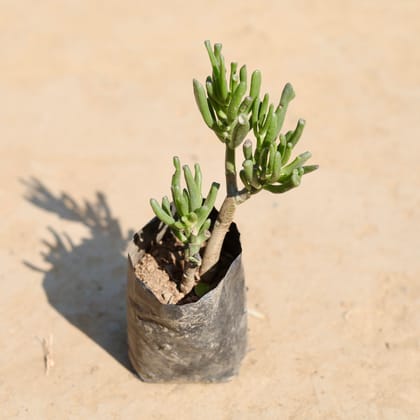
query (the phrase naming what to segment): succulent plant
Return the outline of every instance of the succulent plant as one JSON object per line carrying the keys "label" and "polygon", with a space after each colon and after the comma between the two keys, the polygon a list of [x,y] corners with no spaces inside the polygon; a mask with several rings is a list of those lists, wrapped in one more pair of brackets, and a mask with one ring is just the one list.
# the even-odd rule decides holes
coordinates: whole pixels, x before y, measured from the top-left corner
{"label": "succulent plant", "polygon": [[[211,232],[209,214],[214,205],[219,185],[213,182],[207,197],[203,202],[201,190],[201,181],[202,177],[200,167],[196,163],[194,177],[188,166],[182,167],[187,188],[182,190],[180,186],[181,170],[179,159],[174,157],[175,173],[172,179],[172,205],[165,196],[161,205],[155,200],[150,201],[156,216],[170,228],[175,237],[185,245],[185,258],[183,280],[181,284],[181,291],[187,294],[204,274],[211,274],[219,259],[224,238],[233,220],[237,206],[262,190],[274,193],[283,193],[300,185],[303,176],[317,169],[318,165],[304,165],[312,157],[310,152],[301,153],[289,163],[293,149],[301,137],[305,124],[304,119],[299,119],[295,129],[281,134],[285,117],[289,104],[296,96],[290,82],[284,86],[278,105],[271,104],[268,93],[260,99],[261,73],[258,69],[252,73],[248,91],[247,67],[243,65],[238,72],[238,64],[234,62],[230,64],[230,72],[228,76],[221,44],[215,44],[213,49],[209,41],[204,41],[211,64],[212,74],[206,78],[205,87],[197,80],[193,79],[193,91],[198,108],[205,123],[225,146],[225,163],[226,195]],[[241,168],[238,173],[236,162],[236,149],[242,145],[243,158]],[[254,144],[247,136],[252,131],[255,138]],[[243,186],[238,188],[238,174]],[[202,259],[200,252],[204,247],[204,255]]]}

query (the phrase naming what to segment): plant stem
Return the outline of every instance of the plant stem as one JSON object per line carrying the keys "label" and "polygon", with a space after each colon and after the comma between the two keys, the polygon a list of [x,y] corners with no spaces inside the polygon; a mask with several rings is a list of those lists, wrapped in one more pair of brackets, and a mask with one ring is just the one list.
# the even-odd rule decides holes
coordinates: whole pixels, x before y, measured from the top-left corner
{"label": "plant stem", "polygon": [[221,207],[213,228],[211,236],[205,249],[203,260],[200,270],[200,276],[204,275],[212,269],[216,265],[219,260],[224,239],[234,218],[235,211],[237,206],[248,198],[244,193],[238,191],[235,157],[235,149],[231,148],[226,145],[225,158],[225,171],[227,194]]}
{"label": "plant stem", "polygon": [[184,259],[184,265],[182,278],[180,286],[180,290],[186,295],[189,293],[196,284],[199,278],[199,269],[202,261],[199,253],[200,247],[200,243],[196,241],[196,236],[194,239],[185,250]]}

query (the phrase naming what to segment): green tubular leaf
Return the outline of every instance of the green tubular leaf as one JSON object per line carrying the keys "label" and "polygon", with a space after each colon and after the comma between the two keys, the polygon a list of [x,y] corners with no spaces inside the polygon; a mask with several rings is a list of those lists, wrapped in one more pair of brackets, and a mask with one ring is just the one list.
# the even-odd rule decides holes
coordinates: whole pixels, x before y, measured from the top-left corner
{"label": "green tubular leaf", "polygon": [[289,142],[292,135],[293,134],[293,130],[290,130],[285,134],[286,142]]}
{"label": "green tubular leaf", "polygon": [[245,160],[242,165],[243,167],[244,175],[246,182],[250,185],[252,185],[254,176],[254,166],[252,161],[250,160]]}
{"label": "green tubular leaf", "polygon": [[277,146],[273,143],[271,143],[269,148],[268,167],[268,173],[270,177],[273,175],[274,171],[275,157],[277,152],[276,147]]}
{"label": "green tubular leaf", "polygon": [[280,101],[278,106],[276,110],[278,131],[279,130],[280,131],[283,125],[288,106],[290,101],[295,98],[295,93],[291,84],[287,83],[284,87],[282,93]]}
{"label": "green tubular leaf", "polygon": [[258,121],[259,125],[262,125],[265,119],[266,114],[269,104],[269,95],[266,93],[260,106],[260,108],[258,114]]}
{"label": "green tubular leaf", "polygon": [[181,189],[179,186],[174,186],[174,184],[171,188],[172,195],[173,199],[177,212],[180,217],[185,216],[189,211],[189,207],[188,202],[185,198]]}
{"label": "green tubular leaf", "polygon": [[287,184],[275,185],[268,184],[263,186],[263,189],[276,194],[280,193],[284,193],[294,188],[294,186],[290,184]]}
{"label": "green tubular leaf", "polygon": [[202,227],[200,228],[198,233],[196,237],[197,238],[197,242],[200,244],[200,248],[206,240],[210,238],[211,234],[209,230],[210,224],[211,224],[211,220],[209,219],[207,219],[204,223]]}
{"label": "green tubular leaf", "polygon": [[296,145],[300,138],[302,134],[305,124],[305,120],[301,119],[299,119],[297,125],[295,129],[291,135],[289,140],[292,144],[293,148]]}
{"label": "green tubular leaf", "polygon": [[301,177],[300,178],[298,169],[294,169],[291,176],[290,180],[292,185],[295,187],[299,186],[300,185]]}
{"label": "green tubular leaf", "polygon": [[303,166],[302,168],[304,172],[302,173],[304,174],[308,174],[318,169],[319,167],[319,165],[306,165],[308,166]]}
{"label": "green tubular leaf", "polygon": [[243,65],[240,69],[240,82],[241,82],[245,83],[246,86],[247,82],[247,70],[246,65]]}
{"label": "green tubular leaf", "polygon": [[[266,135],[264,141],[264,143],[269,144],[274,143],[275,140],[278,134],[277,123],[277,118],[276,113],[275,115],[273,108],[270,107],[270,108],[268,115],[269,121]],[[272,108],[273,112],[270,112]]]}
{"label": "green tubular leaf", "polygon": [[252,144],[251,140],[247,139],[243,144],[243,153],[246,160],[251,160],[251,162],[253,158],[252,153]]}
{"label": "green tubular leaf", "polygon": [[219,109],[218,108],[216,112],[217,114],[217,115],[221,121],[227,121],[227,116],[225,112],[220,108]]}
{"label": "green tubular leaf", "polygon": [[195,184],[196,184],[200,194],[201,196],[202,182],[202,174],[200,166],[197,162],[194,166],[195,173],[194,174],[194,178]]}
{"label": "green tubular leaf", "polygon": [[284,87],[281,95],[280,104],[282,106],[287,106],[291,100],[293,100],[295,97],[295,93],[293,88],[291,84],[289,83],[287,83]]}
{"label": "green tubular leaf", "polygon": [[225,103],[228,97],[228,87],[226,77],[226,69],[224,60],[223,56],[220,56],[220,67],[219,84],[220,88],[221,98]]}
{"label": "green tubular leaf", "polygon": [[261,102],[259,98],[258,97],[254,100],[252,108],[251,121],[252,127],[254,131],[254,135],[257,136],[258,132],[259,111]]}
{"label": "green tubular leaf", "polygon": [[246,83],[245,83],[241,81],[235,90],[232,96],[232,98],[227,111],[227,116],[230,121],[234,121],[238,114],[239,108],[242,98],[244,95],[246,91]]}
{"label": "green tubular leaf", "polygon": [[191,208],[190,197],[188,192],[187,189],[184,188],[182,191],[183,201],[183,203],[187,203],[188,207],[188,212],[192,211]]}
{"label": "green tubular leaf", "polygon": [[230,91],[233,93],[239,83],[239,78],[237,74],[237,71],[238,63],[234,62],[232,62],[230,66]]}
{"label": "green tubular leaf", "polygon": [[250,131],[250,127],[248,119],[245,114],[240,114],[238,118],[238,122],[235,126],[232,132],[232,140],[230,145],[228,146],[231,148],[235,148],[239,146],[245,138],[249,132]]}
{"label": "green tubular leaf", "polygon": [[192,212],[190,212],[187,217],[187,220],[190,225],[190,226],[194,226],[197,222],[198,221],[198,217],[197,217],[196,213]]}
{"label": "green tubular leaf", "polygon": [[213,83],[211,77],[208,77],[206,80],[206,86],[207,96],[210,97],[214,97],[214,92]]}
{"label": "green tubular leaf", "polygon": [[[184,231],[186,227],[185,227],[184,223],[183,223],[179,220],[173,224],[172,228],[177,231],[182,232]],[[183,217],[185,217],[184,215]]]}
{"label": "green tubular leaf", "polygon": [[263,179],[264,180],[268,171],[268,165],[267,161],[269,152],[269,148],[264,146],[261,153],[259,157],[259,165],[261,169],[261,179]]}
{"label": "green tubular leaf", "polygon": [[169,226],[173,225],[176,221],[164,211],[159,204],[155,199],[151,199],[150,202],[152,208],[156,216],[164,223]]}
{"label": "green tubular leaf", "polygon": [[255,70],[252,74],[251,79],[250,92],[250,96],[254,99],[258,97],[259,97],[261,84],[261,73],[259,70]]}
{"label": "green tubular leaf", "polygon": [[220,43],[215,43],[214,46],[214,54],[216,58],[218,65],[220,65],[221,61],[222,54],[221,56],[222,44]]}
{"label": "green tubular leaf", "polygon": [[169,200],[167,196],[164,196],[162,200],[162,208],[166,213],[172,217],[172,214]]}
{"label": "green tubular leaf", "polygon": [[284,151],[282,154],[282,165],[285,165],[288,161],[291,155],[291,154],[293,147],[292,143],[290,142],[289,141],[286,145],[285,149],[284,147]]}
{"label": "green tubular leaf", "polygon": [[250,111],[253,104],[253,99],[251,96],[247,96],[242,102],[239,108],[239,113],[248,115],[249,111]]}
{"label": "green tubular leaf", "polygon": [[245,173],[244,169],[241,169],[239,173],[240,177],[241,180],[244,185],[245,188],[249,191],[250,191],[252,187],[247,178],[245,174]]}
{"label": "green tubular leaf", "polygon": [[281,160],[281,155],[279,151],[276,151],[275,153],[273,170],[272,173],[270,180],[272,182],[276,182],[280,176],[281,172],[281,165],[282,167]]}
{"label": "green tubular leaf", "polygon": [[209,40],[206,40],[204,43],[207,50],[210,61],[212,65],[212,66],[217,68],[218,64],[217,60],[211,46],[211,44]]}
{"label": "green tubular leaf", "polygon": [[172,230],[171,228],[171,230],[176,237],[181,243],[186,244],[188,241],[188,239],[183,232],[176,230]]}
{"label": "green tubular leaf", "polygon": [[287,139],[285,135],[281,134],[280,133],[279,139],[278,150],[283,157],[283,155],[287,146]]}
{"label": "green tubular leaf", "polygon": [[205,200],[203,205],[207,206],[210,210],[211,212],[211,210],[214,206],[219,188],[220,188],[220,184],[213,182],[211,186],[208,194]]}
{"label": "green tubular leaf", "polygon": [[176,185],[180,187],[181,179],[181,165],[179,157],[175,156],[173,158],[173,164],[175,168],[175,173],[173,174],[172,181],[172,185]]}
{"label": "green tubular leaf", "polygon": [[285,175],[292,173],[295,169],[300,167],[308,160],[309,160],[312,155],[309,151],[307,151],[297,156],[291,163],[286,166],[285,165],[282,169],[282,176]]}
{"label": "green tubular leaf", "polygon": [[194,211],[201,206],[202,202],[202,199],[199,188],[197,186],[193,177],[190,169],[188,165],[183,165],[184,177],[187,185],[190,203],[189,207],[192,212]]}
{"label": "green tubular leaf", "polygon": [[200,112],[206,124],[209,128],[213,128],[214,124],[214,120],[210,111],[209,104],[206,95],[206,93],[202,85],[195,78],[193,81],[193,86],[195,99]]}
{"label": "green tubular leaf", "polygon": [[277,118],[277,123],[278,131],[280,131],[283,125],[287,109],[287,106],[285,106],[279,105],[277,108],[275,113]]}
{"label": "green tubular leaf", "polygon": [[195,211],[195,214],[196,212],[198,218],[197,223],[198,226],[201,226],[208,217],[210,213],[214,206],[219,188],[220,188],[220,184],[213,182],[211,186],[208,194],[202,206]]}
{"label": "green tubular leaf", "polygon": [[271,104],[270,104],[265,121],[264,122],[261,129],[261,133],[267,133],[268,130],[275,117],[274,114],[274,106]]}

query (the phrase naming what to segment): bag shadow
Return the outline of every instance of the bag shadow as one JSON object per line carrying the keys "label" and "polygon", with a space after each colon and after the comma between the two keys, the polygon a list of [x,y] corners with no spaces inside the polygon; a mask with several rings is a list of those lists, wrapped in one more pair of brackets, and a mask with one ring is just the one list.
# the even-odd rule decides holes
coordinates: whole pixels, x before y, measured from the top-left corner
{"label": "bag shadow", "polygon": [[84,200],[81,204],[66,193],[55,194],[35,177],[28,180],[21,180],[26,189],[24,197],[27,201],[40,208],[58,215],[60,218],[82,224],[89,229],[89,236],[76,245],[68,234],[49,226],[50,239],[41,241],[46,248],[46,252],[41,252],[44,262],[50,267],[46,269],[38,267],[27,261],[22,262],[29,268],[43,273],[43,286],[49,303],[71,323],[83,332],[104,349],[127,369],[133,372],[127,356],[125,290],[127,265],[125,251],[133,232],[123,233],[118,219],[113,216],[104,193],[98,191],[92,201]]}

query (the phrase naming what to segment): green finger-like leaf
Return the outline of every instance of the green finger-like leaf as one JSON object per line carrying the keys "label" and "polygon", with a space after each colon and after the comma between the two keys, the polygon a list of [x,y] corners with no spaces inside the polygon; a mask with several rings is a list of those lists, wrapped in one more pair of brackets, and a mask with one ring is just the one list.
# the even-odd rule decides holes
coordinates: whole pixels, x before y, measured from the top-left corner
{"label": "green finger-like leaf", "polygon": [[240,82],[241,82],[245,83],[246,86],[247,82],[247,70],[246,65],[243,65],[240,69]]}
{"label": "green finger-like leaf", "polygon": [[156,199],[151,199],[150,202],[152,208],[156,216],[164,223],[169,226],[170,226],[175,223],[175,220],[164,211],[159,204]]}
{"label": "green finger-like leaf", "polygon": [[282,174],[286,175],[292,173],[293,170],[300,167],[308,160],[309,160],[312,155],[309,151],[307,151],[297,156],[291,163],[286,166],[285,165],[282,169]]}
{"label": "green finger-like leaf", "polygon": [[238,118],[238,122],[234,128],[232,134],[232,141],[230,145],[231,148],[235,148],[239,146],[245,138],[249,132],[250,128],[248,119],[245,114],[240,114]]}
{"label": "green finger-like leaf", "polygon": [[274,142],[278,134],[277,123],[277,118],[275,113],[274,112],[274,107],[270,108],[267,119],[268,118],[269,119],[267,131],[264,142],[267,144],[270,144]]}
{"label": "green finger-like leaf", "polygon": [[231,63],[230,72],[230,91],[233,93],[239,83],[239,78],[237,74],[237,71],[238,63],[234,62]]}
{"label": "green finger-like leaf", "polygon": [[212,66],[217,68],[218,64],[217,60],[211,46],[211,44],[209,40],[207,40],[204,42],[207,50],[210,61],[212,65]]}
{"label": "green finger-like leaf", "polygon": [[246,83],[241,81],[234,92],[232,96],[232,98],[227,111],[227,116],[230,121],[234,121],[238,114],[239,108],[242,98],[244,95],[246,91]]}
{"label": "green finger-like leaf", "polygon": [[275,153],[273,169],[270,181],[273,182],[277,181],[280,176],[281,172],[282,163],[281,162],[281,155],[279,151],[276,151]]}
{"label": "green finger-like leaf", "polygon": [[281,134],[280,134],[279,138],[278,151],[279,151],[281,155],[283,155],[287,146],[287,140],[285,135]]}
{"label": "green finger-like leaf", "polygon": [[171,230],[175,236],[181,243],[186,244],[188,241],[188,239],[184,233],[180,231],[176,230]]}
{"label": "green finger-like leaf", "polygon": [[226,77],[226,69],[224,60],[223,56],[220,56],[220,67],[219,84],[220,88],[221,98],[224,101],[226,101],[228,96],[228,87]]}
{"label": "green finger-like leaf", "polygon": [[271,103],[267,112],[266,118],[263,124],[260,132],[266,134],[268,130],[270,125],[274,120],[274,107]]}
{"label": "green finger-like leaf", "polygon": [[282,164],[285,165],[288,161],[290,158],[293,147],[292,143],[290,142],[289,141],[286,145],[285,149],[284,147],[284,151],[282,154]]}
{"label": "green finger-like leaf", "polygon": [[201,226],[208,217],[210,213],[214,206],[217,196],[218,191],[220,187],[220,184],[213,182],[211,186],[208,194],[203,204],[200,208],[195,211],[198,217],[197,225]]}
{"label": "green finger-like leaf", "polygon": [[173,174],[172,181],[172,185],[180,187],[181,179],[181,166],[179,157],[175,156],[173,158],[173,164],[175,168],[175,173]]}
{"label": "green finger-like leaf", "polygon": [[170,204],[169,200],[167,196],[164,196],[162,200],[162,208],[166,213],[172,217],[171,207]]}
{"label": "green finger-like leaf", "polygon": [[287,106],[291,100],[293,100],[295,97],[295,93],[293,88],[291,84],[289,83],[287,83],[284,87],[282,92],[280,101],[280,105],[285,106]]}
{"label": "green finger-like leaf", "polygon": [[173,199],[178,215],[181,217],[189,213],[189,206],[188,202],[185,198],[181,189],[179,186],[174,186],[174,184],[171,188],[172,195]]}
{"label": "green finger-like leaf", "polygon": [[252,144],[251,140],[247,139],[243,144],[243,153],[246,160],[251,160],[251,162],[253,158],[252,153]]}
{"label": "green finger-like leaf", "polygon": [[222,54],[221,56],[222,44],[220,43],[215,43],[214,46],[214,54],[216,58],[218,66],[219,64],[220,66],[221,60]]}
{"label": "green finger-like leaf", "polygon": [[279,193],[284,193],[292,189],[292,188],[296,188],[291,184],[286,184],[276,185],[266,184],[268,185],[264,185],[263,188],[264,189],[270,192],[278,194]]}
{"label": "green finger-like leaf", "polygon": [[199,233],[199,235],[202,235],[206,233],[206,231],[208,231],[211,225],[211,219],[206,219],[200,228]]}
{"label": "green finger-like leaf", "polygon": [[[181,221],[180,219],[173,224],[172,228],[177,231],[182,232],[184,231],[186,227],[185,226]],[[186,216],[181,216],[184,217]]]}
{"label": "green finger-like leaf", "polygon": [[277,150],[276,149],[276,145],[273,143],[271,143],[269,148],[268,167],[268,172],[272,177],[274,170],[275,158]]}
{"label": "green finger-like leaf", "polygon": [[190,169],[188,165],[184,165],[183,167],[184,175],[188,190],[190,202],[190,211],[194,211],[201,206],[202,202],[202,198],[198,187],[197,186],[193,177]]}
{"label": "green finger-like leaf", "polygon": [[191,208],[190,197],[187,189],[184,188],[182,191],[183,201],[183,203],[187,203],[188,208],[188,212],[192,211]]}
{"label": "green finger-like leaf", "polygon": [[242,165],[243,166],[244,174],[246,181],[251,185],[252,185],[254,176],[254,166],[252,161],[250,160],[245,160]]}
{"label": "green finger-like leaf", "polygon": [[301,177],[300,178],[298,169],[294,169],[291,176],[290,181],[291,179],[291,184],[295,187],[299,186],[300,185]]}
{"label": "green finger-like leaf", "polygon": [[207,96],[212,97],[216,96],[215,95],[214,92],[213,83],[211,77],[208,77],[206,81],[206,86]]}
{"label": "green finger-like leaf", "polygon": [[259,165],[261,169],[261,177],[264,181],[266,175],[268,171],[268,169],[267,165],[268,165],[267,161],[268,157],[269,149],[268,147],[263,147],[263,149],[260,155],[259,160]]}
{"label": "green finger-like leaf", "polygon": [[244,185],[244,186],[249,192],[251,189],[251,185],[246,176],[245,173],[244,169],[241,169],[239,173],[240,177],[241,180]]}
{"label": "green finger-like leaf", "polygon": [[248,115],[253,103],[253,98],[250,96],[246,96],[240,105],[238,113],[239,112],[240,114],[244,114]]}
{"label": "green finger-like leaf", "polygon": [[254,134],[257,135],[258,124],[259,118],[259,111],[261,102],[258,96],[254,101],[253,103],[252,110],[251,121],[252,127],[254,131]]}
{"label": "green finger-like leaf", "polygon": [[200,112],[205,122],[209,128],[213,128],[214,124],[214,120],[212,115],[210,111],[209,104],[207,98],[206,93],[202,85],[195,78],[193,81],[193,86],[195,99]]}
{"label": "green finger-like leaf", "polygon": [[261,73],[259,70],[255,70],[252,74],[251,79],[250,92],[250,96],[254,99],[258,97],[259,97],[261,85]]}
{"label": "green finger-like leaf", "polygon": [[201,195],[202,183],[202,174],[200,166],[197,162],[194,166],[195,171],[194,178],[195,183]]}
{"label": "green finger-like leaf", "polygon": [[293,147],[296,145],[300,138],[302,134],[305,124],[305,120],[301,119],[299,119],[296,127],[292,134],[291,133],[290,140],[288,140],[292,143]]}
{"label": "green finger-like leaf", "polygon": [[310,173],[318,169],[319,167],[319,165],[306,165],[308,166],[304,166],[301,168],[305,171],[302,173],[306,174]]}
{"label": "green finger-like leaf", "polygon": [[259,110],[258,117],[259,120],[258,121],[259,125],[262,125],[265,119],[267,110],[269,105],[269,95],[267,94],[265,94]]}

